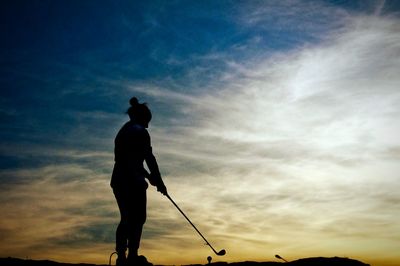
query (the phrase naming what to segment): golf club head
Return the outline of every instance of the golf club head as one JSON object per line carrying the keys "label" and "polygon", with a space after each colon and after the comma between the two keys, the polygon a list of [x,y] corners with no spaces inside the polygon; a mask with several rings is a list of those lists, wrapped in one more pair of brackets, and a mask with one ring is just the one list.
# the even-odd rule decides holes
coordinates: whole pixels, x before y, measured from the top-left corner
{"label": "golf club head", "polygon": [[218,256],[222,256],[226,254],[226,251],[223,249],[217,253]]}
{"label": "golf club head", "polygon": [[275,255],[275,257],[282,260],[286,262],[289,262],[287,260],[283,258],[279,255]]}

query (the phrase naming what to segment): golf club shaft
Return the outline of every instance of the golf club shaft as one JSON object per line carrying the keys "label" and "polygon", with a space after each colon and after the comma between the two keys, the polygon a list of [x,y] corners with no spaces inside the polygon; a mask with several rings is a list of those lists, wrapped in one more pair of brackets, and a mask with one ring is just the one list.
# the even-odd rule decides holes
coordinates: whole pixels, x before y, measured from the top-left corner
{"label": "golf club shaft", "polygon": [[174,205],[179,211],[186,219],[192,226],[203,239],[206,243],[214,252],[214,253],[218,255],[217,251],[216,251],[206,239],[196,227],[189,219],[184,213],[172,199],[167,193],[167,197]]}

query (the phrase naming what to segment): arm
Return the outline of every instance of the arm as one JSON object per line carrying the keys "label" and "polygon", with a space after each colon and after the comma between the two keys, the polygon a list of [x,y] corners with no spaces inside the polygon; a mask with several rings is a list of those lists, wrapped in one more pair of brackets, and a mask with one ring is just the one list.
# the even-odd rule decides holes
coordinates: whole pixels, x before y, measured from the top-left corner
{"label": "arm", "polygon": [[157,187],[157,190],[163,194],[163,195],[167,195],[167,190],[162,179],[156,159],[152,151],[150,136],[146,130],[145,138],[146,140],[146,145],[145,156],[144,158],[148,167],[150,171],[150,173],[147,177],[152,185]]}

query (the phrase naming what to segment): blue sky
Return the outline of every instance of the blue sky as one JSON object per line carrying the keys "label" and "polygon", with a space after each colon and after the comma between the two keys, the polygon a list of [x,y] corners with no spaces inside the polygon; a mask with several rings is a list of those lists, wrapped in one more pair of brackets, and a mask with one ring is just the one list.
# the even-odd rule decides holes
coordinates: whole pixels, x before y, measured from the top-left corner
{"label": "blue sky", "polygon": [[[124,113],[132,95],[148,103],[153,112],[153,120],[149,130],[164,179],[173,197],[217,247],[228,249],[226,261],[251,260],[273,260],[276,253],[291,259],[308,256],[347,256],[364,260],[371,264],[396,265],[400,260],[396,252],[399,245],[399,198],[398,194],[400,146],[398,139],[400,106],[399,77],[400,62],[399,5],[396,1],[282,1],[2,1],[0,10],[1,53],[0,147],[1,213],[0,234],[7,244],[1,246],[0,256],[11,256],[102,263],[113,248],[114,231],[118,221],[118,211],[108,184],[113,164],[113,141],[116,133],[127,117]],[[209,251],[168,201],[149,188],[149,217],[145,228],[142,252],[156,263],[204,263]]]}

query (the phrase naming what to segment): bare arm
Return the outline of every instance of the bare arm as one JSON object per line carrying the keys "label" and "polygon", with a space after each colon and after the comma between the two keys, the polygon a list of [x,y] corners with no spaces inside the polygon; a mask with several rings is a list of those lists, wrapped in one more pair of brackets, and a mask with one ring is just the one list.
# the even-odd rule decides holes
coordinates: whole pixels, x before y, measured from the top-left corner
{"label": "bare arm", "polygon": [[167,195],[167,190],[161,177],[157,161],[152,151],[150,136],[146,130],[146,145],[145,160],[148,167],[150,171],[150,175],[148,177],[149,180],[152,185],[156,186],[158,191],[165,195]]}

